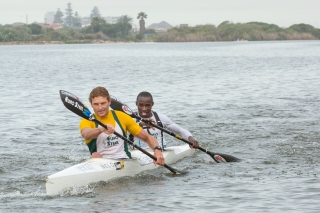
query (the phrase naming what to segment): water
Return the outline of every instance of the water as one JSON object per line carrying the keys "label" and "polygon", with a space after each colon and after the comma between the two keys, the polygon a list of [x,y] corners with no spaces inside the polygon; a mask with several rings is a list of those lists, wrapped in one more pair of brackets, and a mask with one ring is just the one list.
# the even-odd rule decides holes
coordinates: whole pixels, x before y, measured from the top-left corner
{"label": "water", "polygon": [[[320,41],[283,41],[279,42],[164,43],[85,45],[0,46],[0,104],[1,116],[0,131],[1,135],[0,152],[0,212],[113,212],[259,212],[318,212],[320,189],[319,177],[320,141],[320,59]],[[171,166],[189,171],[186,175],[174,177],[164,167],[133,177],[128,177],[108,182],[102,182],[65,192],[57,196],[47,196],[45,192],[45,178],[49,175],[83,161],[90,156],[87,148],[79,134],[78,125],[80,118],[64,107],[59,96],[60,89],[74,93],[88,104],[87,98],[92,88],[99,85],[105,86],[110,93],[134,108],[136,95],[143,90],[153,93],[155,103],[154,110],[167,114],[171,119],[191,131],[202,147],[211,151],[229,154],[244,160],[239,163],[215,164],[209,156],[199,151],[193,156]],[[170,145],[177,145],[183,143],[167,135]]]}

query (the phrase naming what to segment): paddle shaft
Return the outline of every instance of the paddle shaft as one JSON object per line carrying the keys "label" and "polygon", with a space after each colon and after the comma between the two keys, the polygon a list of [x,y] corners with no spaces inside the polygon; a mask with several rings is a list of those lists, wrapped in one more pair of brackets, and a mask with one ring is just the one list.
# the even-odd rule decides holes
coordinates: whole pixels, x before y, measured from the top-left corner
{"label": "paddle shaft", "polygon": [[[151,158],[156,161],[157,159],[157,158],[145,150],[138,146],[128,139],[122,135],[115,131],[114,131],[113,135],[114,134],[128,143],[137,149],[145,154]],[[179,172],[170,166],[166,164],[164,164],[164,167],[171,171],[171,172],[175,174],[179,173]],[[107,126],[98,120],[96,119],[91,120],[94,121],[106,129],[108,129]]]}

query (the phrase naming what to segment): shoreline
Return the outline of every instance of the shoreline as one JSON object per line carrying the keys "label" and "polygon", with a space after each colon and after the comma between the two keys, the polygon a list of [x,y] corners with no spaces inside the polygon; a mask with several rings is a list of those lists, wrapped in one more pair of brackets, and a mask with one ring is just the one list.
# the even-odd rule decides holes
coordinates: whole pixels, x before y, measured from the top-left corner
{"label": "shoreline", "polygon": [[133,41],[127,42],[108,41],[100,40],[93,40],[89,42],[88,40],[82,41],[84,40],[73,40],[71,41],[64,41],[66,42],[60,41],[18,41],[4,42],[0,42],[0,46],[20,45],[42,45],[61,44],[108,44],[125,43],[134,43]]}
{"label": "shoreline", "polygon": [[[116,44],[135,43],[147,43],[145,42],[123,41],[114,41],[94,40],[88,42],[88,40],[82,41],[84,40],[73,40],[71,41],[64,41],[66,42],[60,41],[20,41],[4,42],[0,42],[0,46],[4,46],[23,45],[43,45],[62,44]],[[262,40],[267,42],[278,41],[319,41],[319,39],[305,39],[299,40]],[[150,42],[157,43],[181,43],[206,42],[204,41],[192,41],[176,42],[172,41],[168,42],[156,42],[152,41]],[[241,41],[234,40],[236,41],[208,41],[211,42],[235,42],[239,43],[256,42],[254,41],[247,41],[249,40]],[[261,42],[261,39],[260,41],[257,42]],[[147,42],[148,43],[151,41]]]}

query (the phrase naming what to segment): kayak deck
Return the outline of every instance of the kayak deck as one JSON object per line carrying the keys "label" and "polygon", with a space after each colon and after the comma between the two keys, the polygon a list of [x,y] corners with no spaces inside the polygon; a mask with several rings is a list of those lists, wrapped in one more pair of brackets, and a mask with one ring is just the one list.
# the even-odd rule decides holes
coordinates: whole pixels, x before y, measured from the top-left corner
{"label": "kayak deck", "polygon": [[[58,194],[63,190],[70,187],[79,187],[88,185],[89,183],[101,181],[107,181],[115,178],[127,176],[133,176],[141,172],[154,169],[159,167],[158,165],[154,165],[152,159],[138,150],[131,151],[132,159],[113,159],[95,158],[91,158],[79,164],[73,166],[51,175],[46,178],[46,191],[48,195],[54,195]],[[167,147],[163,154],[166,164],[171,164],[185,157],[190,156],[194,153],[195,149],[190,149],[188,144],[187,145]],[[154,151],[146,150],[152,154]]]}

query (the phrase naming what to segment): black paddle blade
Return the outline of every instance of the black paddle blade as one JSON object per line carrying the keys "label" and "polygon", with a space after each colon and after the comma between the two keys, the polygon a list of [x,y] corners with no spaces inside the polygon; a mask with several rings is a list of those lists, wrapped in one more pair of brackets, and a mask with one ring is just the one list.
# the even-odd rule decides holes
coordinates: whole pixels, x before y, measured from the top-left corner
{"label": "black paddle blade", "polygon": [[62,90],[60,90],[60,96],[63,103],[66,108],[83,118],[90,120],[90,118],[92,114],[85,104],[83,104],[81,100],[76,96],[69,92]]}
{"label": "black paddle blade", "polygon": [[189,171],[185,170],[187,171],[181,170],[176,170],[176,173],[170,172],[172,173],[165,173],[166,176],[172,177],[183,176],[189,173]]}
{"label": "black paddle blade", "polygon": [[239,162],[242,160],[240,159],[230,155],[217,153],[207,152],[217,163],[235,162]]}
{"label": "black paddle blade", "polygon": [[112,97],[111,100],[111,102],[110,107],[114,110],[122,111],[123,112],[127,114],[133,118],[135,118],[139,119],[141,118],[134,113],[133,112],[128,106],[124,104]]}

